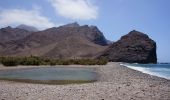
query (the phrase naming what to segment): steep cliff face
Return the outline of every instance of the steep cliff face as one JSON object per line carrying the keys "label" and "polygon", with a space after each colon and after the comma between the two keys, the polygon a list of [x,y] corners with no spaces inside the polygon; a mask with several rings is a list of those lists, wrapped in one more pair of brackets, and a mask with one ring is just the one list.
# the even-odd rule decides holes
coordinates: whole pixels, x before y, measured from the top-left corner
{"label": "steep cliff face", "polygon": [[95,26],[91,26],[89,27],[91,31],[92,32],[86,32],[86,34],[87,38],[88,38],[93,42],[100,45],[104,46],[108,45],[108,42],[101,31]]}
{"label": "steep cliff face", "polygon": [[126,35],[121,37],[121,39],[116,42],[115,42],[98,57],[99,58],[106,58],[111,61],[120,62],[137,63],[155,63],[157,62],[156,47],[156,43],[145,34],[134,30],[132,31]]}

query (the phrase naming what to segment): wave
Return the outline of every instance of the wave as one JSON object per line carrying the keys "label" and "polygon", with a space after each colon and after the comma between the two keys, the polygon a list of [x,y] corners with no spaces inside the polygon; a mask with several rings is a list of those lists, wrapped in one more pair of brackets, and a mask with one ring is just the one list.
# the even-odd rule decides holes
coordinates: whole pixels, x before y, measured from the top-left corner
{"label": "wave", "polygon": [[[140,71],[140,72],[148,74],[155,76],[164,78],[169,79],[170,79],[170,68],[163,68],[159,67],[161,68],[155,67],[156,68],[152,67],[144,67],[139,65],[141,64],[121,64],[119,65],[125,66],[134,70]],[[146,66],[148,65],[146,64],[145,64]]]}

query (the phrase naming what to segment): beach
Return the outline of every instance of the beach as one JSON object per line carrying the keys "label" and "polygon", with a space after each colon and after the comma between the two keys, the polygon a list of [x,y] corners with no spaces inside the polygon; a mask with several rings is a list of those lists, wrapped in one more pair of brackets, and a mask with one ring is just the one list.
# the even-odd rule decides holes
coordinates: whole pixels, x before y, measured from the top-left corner
{"label": "beach", "polygon": [[[0,80],[0,99],[3,100],[170,100],[170,80],[149,75],[120,65],[120,63],[110,62],[106,65],[96,65],[92,66],[76,65],[68,65],[67,67],[92,67],[96,68],[96,71],[99,75],[100,76],[97,82],[91,83],[79,84],[57,85],[40,84],[22,83],[17,82],[7,81]],[[0,69],[0,70],[17,69],[23,68],[27,68],[28,66],[8,67],[3,67],[1,64]],[[47,67],[45,66],[29,66],[31,68],[34,67]],[[56,67],[64,67],[66,66],[61,65],[61,66],[57,65]]]}

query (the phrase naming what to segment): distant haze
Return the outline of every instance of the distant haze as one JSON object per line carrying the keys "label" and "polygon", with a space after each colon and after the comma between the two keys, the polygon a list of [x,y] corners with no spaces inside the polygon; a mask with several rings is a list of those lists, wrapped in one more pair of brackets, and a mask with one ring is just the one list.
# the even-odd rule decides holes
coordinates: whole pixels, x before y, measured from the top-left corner
{"label": "distant haze", "polygon": [[15,28],[23,29],[31,32],[35,32],[40,31],[35,27],[26,25],[22,24],[18,26]]}

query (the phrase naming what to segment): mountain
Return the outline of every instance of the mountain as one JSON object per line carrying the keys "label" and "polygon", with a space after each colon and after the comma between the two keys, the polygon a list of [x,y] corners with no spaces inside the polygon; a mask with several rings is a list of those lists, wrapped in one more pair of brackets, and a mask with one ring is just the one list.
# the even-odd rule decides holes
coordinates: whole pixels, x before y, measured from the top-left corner
{"label": "mountain", "polygon": [[71,23],[64,25],[62,26],[64,27],[80,27],[80,25],[76,22],[72,23]]}
{"label": "mountain", "polygon": [[107,44],[109,45],[113,43],[113,41],[107,40]]}
{"label": "mountain", "polygon": [[26,30],[17,28],[13,28],[9,26],[1,29],[0,30],[0,41],[1,39],[0,43],[9,42],[9,41],[18,40],[23,38],[29,35],[31,32],[30,32]]}
{"label": "mountain", "polygon": [[0,56],[31,56],[31,55],[49,58],[66,59],[75,59],[84,58],[97,59],[104,58],[109,60],[110,61],[118,62],[139,63],[156,63],[157,61],[156,48],[156,43],[144,33],[133,30],[126,35],[122,36],[121,39],[115,42],[111,42],[106,39],[101,31],[95,26],[91,26],[85,25],[81,26],[77,23],[76,22],[57,27],[55,27],[44,30],[43,31],[31,32],[24,29],[14,28],[8,27],[0,29],[0,40],[1,38],[0,47]]}
{"label": "mountain", "polygon": [[26,37],[22,39],[10,42],[4,44],[5,46],[4,48],[0,50],[0,56],[28,56],[32,55],[45,57],[54,58],[61,58],[65,59],[74,58],[92,58],[98,53],[104,51],[107,47],[107,41],[104,36],[97,27],[93,26],[83,25],[85,26],[79,26],[72,24],[66,25],[58,27],[54,27],[43,31],[34,32]]}
{"label": "mountain", "polygon": [[106,58],[111,61],[120,62],[137,63],[155,63],[157,62],[156,47],[156,43],[145,34],[137,31],[133,30],[126,35],[121,37],[121,39],[116,42],[115,42],[100,55],[99,54],[98,58]]}
{"label": "mountain", "polygon": [[18,26],[15,28],[22,29],[32,32],[35,32],[40,31],[38,29],[32,26],[29,26],[27,25],[22,24]]}

